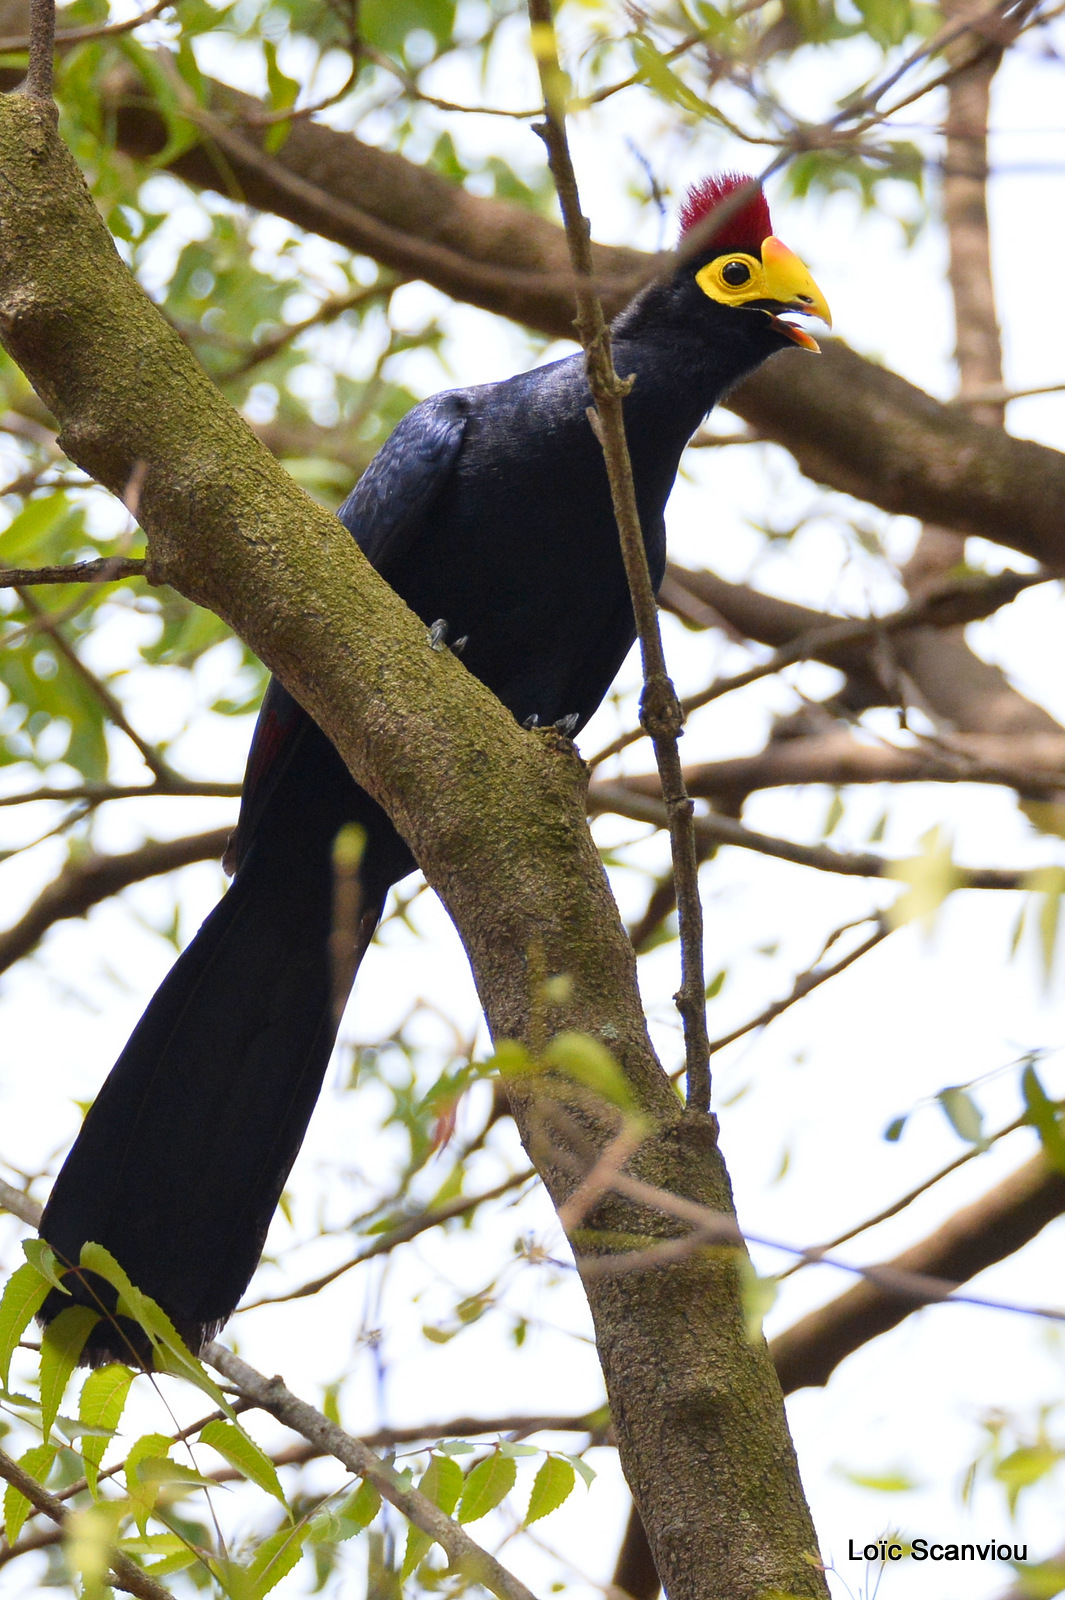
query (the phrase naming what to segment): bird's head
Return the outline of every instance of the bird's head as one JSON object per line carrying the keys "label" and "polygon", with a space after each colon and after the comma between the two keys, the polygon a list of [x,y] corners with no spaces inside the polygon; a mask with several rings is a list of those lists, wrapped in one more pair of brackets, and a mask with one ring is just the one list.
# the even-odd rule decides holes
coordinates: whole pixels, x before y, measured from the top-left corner
{"label": "bird's head", "polygon": [[816,316],[831,328],[831,317],[826,300],[803,262],[772,233],[769,208],[758,180],[734,173],[709,177],[689,190],[680,211],[681,247],[691,250],[674,280],[686,295],[696,301],[697,292],[719,306],[767,318],[773,335],[817,353],[819,345],[804,329],[785,319],[786,315]]}

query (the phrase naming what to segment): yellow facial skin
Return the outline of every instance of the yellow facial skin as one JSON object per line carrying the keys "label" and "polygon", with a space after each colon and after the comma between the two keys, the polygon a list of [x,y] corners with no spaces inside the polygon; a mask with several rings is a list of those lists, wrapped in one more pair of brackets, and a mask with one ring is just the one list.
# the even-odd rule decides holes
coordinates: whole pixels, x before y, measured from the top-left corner
{"label": "yellow facial skin", "polygon": [[[775,301],[789,311],[818,317],[831,328],[831,316],[826,300],[803,262],[774,235],[763,240],[760,259],[744,252],[722,255],[696,273],[696,281],[707,296],[722,304],[739,307],[762,301]],[[763,307],[756,306],[769,316],[777,328],[799,345],[816,352],[819,348],[815,340],[803,330],[783,321]]]}

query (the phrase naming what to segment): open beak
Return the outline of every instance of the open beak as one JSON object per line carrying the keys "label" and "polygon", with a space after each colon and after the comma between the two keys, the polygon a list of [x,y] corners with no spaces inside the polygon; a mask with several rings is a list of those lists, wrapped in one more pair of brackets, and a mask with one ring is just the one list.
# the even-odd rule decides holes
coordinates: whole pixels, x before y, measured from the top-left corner
{"label": "open beak", "polygon": [[[779,303],[786,312],[820,318],[830,329],[832,320],[826,300],[803,262],[779,239],[770,235],[762,243],[763,280],[768,297]],[[814,338],[803,329],[773,313],[767,313],[776,329],[802,348],[818,352],[819,346]]]}

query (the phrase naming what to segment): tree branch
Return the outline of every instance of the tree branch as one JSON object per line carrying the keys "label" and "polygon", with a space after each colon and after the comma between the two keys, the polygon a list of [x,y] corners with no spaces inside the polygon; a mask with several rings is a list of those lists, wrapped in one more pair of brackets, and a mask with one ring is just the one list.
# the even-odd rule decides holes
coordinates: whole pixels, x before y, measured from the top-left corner
{"label": "tree branch", "polygon": [[0,587],[32,587],[36,585],[75,583],[108,583],[134,576],[147,576],[147,564],[143,560],[114,557],[106,557],[75,563],[39,568],[0,568]]}
{"label": "tree branch", "polygon": [[[68,1514],[60,1502],[31,1477],[0,1448],[0,1476],[4,1479],[60,1528],[64,1527]],[[172,1600],[171,1593],[145,1572],[129,1557],[115,1548],[109,1555],[110,1580],[115,1586],[144,1600]]]}
{"label": "tree branch", "polygon": [[[981,1198],[954,1214],[935,1233],[882,1264],[893,1272],[927,1275],[962,1283],[1016,1252],[1065,1210],[1065,1176],[1040,1153]],[[868,1341],[902,1322],[916,1307],[874,1282],[864,1280],[773,1339],[770,1348],[786,1394],[805,1386],[823,1386],[840,1362]]]}
{"label": "tree branch", "polygon": [[240,1395],[275,1417],[320,1450],[334,1456],[353,1473],[374,1485],[385,1499],[444,1549],[452,1566],[470,1580],[483,1585],[501,1600],[536,1600],[531,1591],[470,1537],[463,1527],[449,1517],[417,1490],[404,1487],[399,1474],[375,1455],[373,1451],[291,1392],[279,1377],[267,1379],[226,1348],[214,1341],[205,1348],[203,1357],[238,1389]]}
{"label": "tree branch", "polygon": [[94,906],[136,883],[203,860],[220,860],[232,829],[218,828],[201,834],[163,842],[151,841],[133,851],[117,855],[92,855],[83,859],[73,858],[14,925],[0,933],[0,973],[30,953],[51,926],[61,920],[85,915]]}
{"label": "tree branch", "polygon": [[[730,818],[715,814],[696,817],[694,824],[698,836],[705,841],[741,847],[797,864],[843,875],[870,878],[892,878],[898,862],[871,852],[844,852],[822,845],[807,846],[751,830]],[[621,781],[594,784],[588,794],[589,811],[593,815],[609,812],[664,828],[666,824],[666,809],[662,801],[635,791]],[[1019,870],[957,867],[955,888],[994,890],[1014,890],[1027,888],[1032,869]]]}

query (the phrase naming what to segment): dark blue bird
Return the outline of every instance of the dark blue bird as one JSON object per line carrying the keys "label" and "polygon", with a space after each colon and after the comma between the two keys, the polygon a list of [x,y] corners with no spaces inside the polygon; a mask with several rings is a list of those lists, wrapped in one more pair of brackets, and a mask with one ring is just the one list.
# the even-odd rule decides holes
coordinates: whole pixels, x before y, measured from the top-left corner
{"label": "dark blue bird", "polygon": [[[272,1215],[318,1096],[337,1027],[332,950],[335,836],[349,822],[365,830],[356,916],[345,966],[353,974],[374,933],[388,890],[417,864],[384,813],[353,781],[326,737],[275,679],[268,690],[254,736],[233,850],[234,882],[157,992],[91,1109],[46,1206],[41,1232],[64,1263],[75,1263],[88,1239],[107,1246],[137,1285],[161,1303],[194,1349],[224,1324],[253,1274]],[[428,626],[434,645],[461,648],[462,660],[524,724],[577,732],[596,711],[634,640],[634,623],[602,455],[588,420],[589,393],[581,354],[500,382],[441,394],[415,407],[398,426],[338,513],[372,564]],[[823,298],[800,261],[771,235],[768,207],[750,179],[711,178],[688,194],[681,231],[700,247],[674,274],[645,288],[611,326],[616,369],[636,380],[624,406],[640,516],[655,587],[666,564],[664,513],[684,446],[707,413],[732,386],[789,343],[818,347],[781,312],[828,314]],[[125,1359],[143,1347],[134,1330],[104,1317],[90,1337],[84,1360]],[[79,1299],[106,1299],[102,1285],[69,1279]],[[53,1293],[43,1313],[52,1317],[70,1300]]]}

